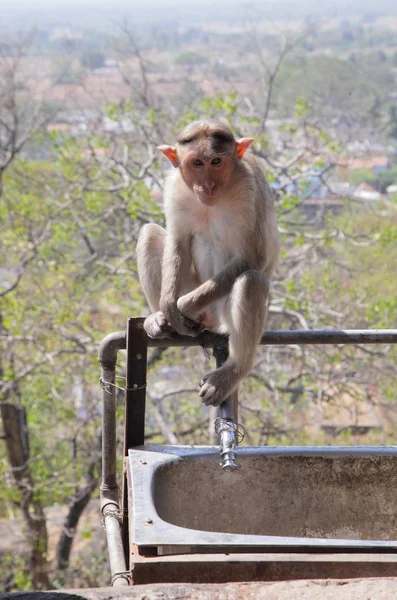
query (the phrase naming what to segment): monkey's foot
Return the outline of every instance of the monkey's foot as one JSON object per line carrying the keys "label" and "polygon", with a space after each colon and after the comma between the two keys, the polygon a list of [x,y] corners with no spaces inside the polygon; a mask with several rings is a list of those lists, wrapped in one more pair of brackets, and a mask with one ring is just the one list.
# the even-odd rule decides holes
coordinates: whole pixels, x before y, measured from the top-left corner
{"label": "monkey's foot", "polygon": [[194,297],[193,292],[189,292],[191,293],[186,294],[178,299],[177,303],[177,307],[180,312],[187,318],[195,322],[199,316],[195,308]]}
{"label": "monkey's foot", "polygon": [[144,328],[148,336],[152,338],[156,338],[161,339],[170,338],[173,331],[174,331],[169,324],[164,315],[161,311],[152,314],[147,317],[144,322]]}
{"label": "monkey's foot", "polygon": [[219,406],[237,387],[242,377],[236,372],[236,366],[233,364],[223,366],[216,370],[204,376],[200,383],[200,388],[199,395],[205,405]]}

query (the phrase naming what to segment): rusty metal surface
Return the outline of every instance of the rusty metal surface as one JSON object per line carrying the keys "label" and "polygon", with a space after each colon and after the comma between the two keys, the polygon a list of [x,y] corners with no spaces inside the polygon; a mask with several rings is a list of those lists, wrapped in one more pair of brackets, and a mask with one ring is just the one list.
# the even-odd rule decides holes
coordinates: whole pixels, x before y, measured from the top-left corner
{"label": "rusty metal surface", "polygon": [[[124,417],[124,457],[127,456],[129,448],[144,444],[147,364],[147,342],[148,338],[143,328],[143,318],[130,318],[127,324],[127,362]],[[124,469],[122,479],[122,494],[121,505],[123,509],[122,514],[122,537],[127,567],[129,560],[129,521],[128,492],[126,470],[127,461],[124,461]]]}
{"label": "rusty metal surface", "polygon": [[244,555],[222,556],[197,554],[192,556],[160,557],[143,559],[135,557],[132,567],[132,574],[134,586],[149,583],[221,583],[250,581],[275,582],[280,581],[291,582],[299,580],[313,580],[346,579],[384,577],[397,577],[397,557],[393,555],[343,555],[335,559],[335,555],[298,554],[285,556],[279,555]]}
{"label": "rusty metal surface", "polygon": [[126,398],[124,420],[124,455],[126,456],[129,448],[144,444],[145,405],[146,393],[147,357],[148,336],[143,328],[144,318],[132,318],[128,320],[127,353]]}

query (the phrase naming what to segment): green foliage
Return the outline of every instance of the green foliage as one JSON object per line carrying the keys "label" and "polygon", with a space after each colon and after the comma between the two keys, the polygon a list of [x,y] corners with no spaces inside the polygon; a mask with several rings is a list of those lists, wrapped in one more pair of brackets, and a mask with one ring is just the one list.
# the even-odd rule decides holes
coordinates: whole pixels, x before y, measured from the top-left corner
{"label": "green foliage", "polygon": [[361,183],[367,183],[373,185],[376,181],[376,175],[371,171],[367,169],[353,169],[348,172],[348,180],[351,185],[357,186]]}
{"label": "green foliage", "polygon": [[175,57],[175,63],[180,65],[193,66],[202,65],[208,63],[208,59],[204,56],[196,52],[191,51],[187,51],[180,54]]}
{"label": "green foliage", "polygon": [[378,178],[383,188],[393,184],[397,184],[397,166],[385,170],[380,172],[379,171]]}
{"label": "green foliage", "polygon": [[397,167],[393,167],[379,172],[375,172],[365,169],[356,169],[348,171],[348,179],[351,184],[355,186],[359,185],[361,183],[368,183],[383,192],[390,185],[397,183]]}
{"label": "green foliage", "polygon": [[344,111],[359,118],[363,115],[367,116],[378,95],[379,85],[384,89],[391,83],[387,81],[386,70],[377,66],[369,73],[369,64],[352,64],[347,61],[331,56],[320,55],[303,57],[293,61],[286,61],[283,65],[276,83],[276,92],[275,103],[280,114],[291,115],[300,97],[310,99],[312,106],[318,116],[330,114]]}
{"label": "green foliage", "polygon": [[[310,106],[308,100],[305,98],[298,98],[295,105],[295,117],[300,120],[304,119],[309,113],[310,111]],[[289,131],[294,134],[295,130],[293,129]]]}
{"label": "green foliage", "polygon": [[[234,91],[226,94],[221,93],[214,96],[205,96],[199,99],[191,110],[186,112],[178,121],[176,129],[179,130],[192,122],[201,118],[209,118],[213,119],[220,118],[227,121],[232,130],[235,129],[233,121],[237,114],[238,108],[238,96]],[[244,124],[248,124],[253,127],[258,123],[258,119],[255,117],[250,118],[246,117],[242,117],[240,121]]]}
{"label": "green foliage", "polygon": [[[96,446],[99,423],[97,377],[96,342],[112,329],[124,327],[125,315],[131,311],[131,297],[137,290],[135,269],[125,271],[121,277],[117,272],[122,255],[131,252],[136,220],[145,210],[160,221],[162,213],[143,181],[139,179],[120,195],[119,216],[114,214],[115,200],[106,188],[114,179],[108,172],[98,179],[99,166],[84,159],[84,144],[90,143],[94,147],[106,147],[106,141],[93,137],[84,141],[66,136],[56,142],[57,157],[54,163],[29,162],[17,159],[5,175],[0,218],[2,231],[1,248],[3,274],[1,284],[3,291],[12,286],[22,265],[27,269],[17,286],[3,297],[1,308],[4,330],[12,342],[6,345],[3,355],[4,381],[18,381],[18,398],[28,409],[32,475],[37,487],[37,493],[43,504],[65,503],[85,474],[86,464]],[[118,320],[108,312],[106,303],[117,305],[120,316]],[[18,380],[24,365],[32,365],[31,373]],[[50,436],[43,436],[44,423],[47,430],[54,433]],[[87,174],[95,184],[95,190],[87,182]],[[2,497],[11,498],[8,488]],[[138,294],[137,308],[143,302]],[[0,459],[4,464],[5,456],[0,453]]]}
{"label": "green foliage", "polygon": [[227,94],[219,94],[213,97],[204,97],[199,104],[199,108],[208,118],[216,118],[222,115],[227,118],[230,118],[237,113],[237,95],[234,91]]}
{"label": "green foliage", "polygon": [[[172,136],[173,123],[165,111],[128,102],[108,104],[104,113],[117,124],[128,118],[134,133],[122,132],[113,137],[101,131],[80,136],[52,134],[44,138],[51,147],[51,162],[16,159],[4,174],[0,213],[1,291],[11,290],[2,297],[4,381],[13,383],[11,400],[25,405],[28,415],[32,474],[36,497],[46,506],[67,504],[84,483],[90,463],[97,455],[100,418],[97,352],[99,340],[112,331],[124,329],[127,316],[143,314],[144,303],[136,272],[135,245],[140,225],[148,221],[163,223],[162,205],[156,199],[163,177],[158,161],[147,150]],[[274,131],[261,130],[261,114],[244,108],[244,101],[234,92],[196,99],[174,127],[181,127],[200,117],[225,118],[235,132],[256,136],[254,150],[266,158],[264,165],[269,183],[286,185],[276,203],[281,234],[281,258],[272,293],[269,328],[333,327],[338,328],[390,327],[397,317],[395,278],[397,224],[395,216],[346,204],[338,217],[331,213],[316,224],[307,217],[304,201],[312,177],[325,170],[340,147],[331,130],[320,127],[314,118],[309,86],[299,90],[291,107],[292,118],[275,131],[282,141],[286,156],[274,155]],[[384,366],[397,358],[393,354],[382,359],[360,354],[360,350],[283,348],[258,349],[255,377],[246,379],[241,392],[241,417],[250,444],[349,443],[355,440],[348,428],[333,436],[319,426],[319,413],[340,409],[346,395],[359,407],[371,385],[376,385],[376,398],[392,405],[396,390],[394,374]],[[147,432],[151,442],[160,443],[167,439],[163,421],[181,443],[207,443],[208,413],[197,399],[196,383],[210,367],[202,349],[170,349],[148,374]],[[102,580],[101,558],[90,552],[90,564],[71,568],[67,576],[78,578],[77,570],[85,568],[87,586]],[[1,514],[21,495],[8,481],[0,490]],[[14,585],[22,590],[30,585],[26,569],[17,570]],[[373,443],[388,443],[393,436],[386,428],[371,434]],[[9,467],[4,449],[0,445],[0,463],[4,471]],[[96,537],[88,525],[81,536],[88,543]],[[164,380],[173,382],[172,395],[164,394]],[[344,88],[350,70],[340,66]],[[289,168],[277,168],[277,164],[292,158]],[[123,407],[117,406],[117,420],[121,424]],[[124,372],[124,357],[120,357],[119,375]],[[61,576],[54,584],[64,585]],[[123,388],[123,377],[116,382]],[[359,381],[354,375],[364,373]]]}

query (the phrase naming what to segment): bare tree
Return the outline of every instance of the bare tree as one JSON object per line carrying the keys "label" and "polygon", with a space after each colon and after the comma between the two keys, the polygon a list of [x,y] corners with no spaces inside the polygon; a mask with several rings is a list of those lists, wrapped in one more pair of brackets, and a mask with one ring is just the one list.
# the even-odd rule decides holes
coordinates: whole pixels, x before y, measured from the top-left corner
{"label": "bare tree", "polygon": [[42,102],[32,102],[31,91],[27,84],[27,73],[23,71],[22,66],[23,61],[28,55],[29,49],[33,39],[33,33],[8,42],[0,42],[0,195],[2,188],[2,175],[32,136],[41,128],[49,116],[44,114]]}
{"label": "bare tree", "polygon": [[[33,589],[47,589],[49,584],[47,560],[48,538],[45,516],[42,505],[36,494],[30,468],[30,458],[29,439],[26,410],[20,402],[14,400],[18,398],[18,383],[15,384],[0,396],[0,413],[2,418],[3,428],[2,438],[5,442],[7,453],[12,475],[15,481],[19,494],[17,502],[25,521],[30,548],[30,570]],[[0,362],[0,378],[4,377]],[[4,329],[0,319],[0,332]]]}

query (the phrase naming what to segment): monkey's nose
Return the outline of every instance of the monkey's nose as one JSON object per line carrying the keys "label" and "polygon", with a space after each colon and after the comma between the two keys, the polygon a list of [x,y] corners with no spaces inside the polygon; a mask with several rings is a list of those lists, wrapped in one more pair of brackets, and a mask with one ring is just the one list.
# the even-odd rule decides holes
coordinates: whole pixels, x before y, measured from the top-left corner
{"label": "monkey's nose", "polygon": [[209,192],[207,193],[211,193],[212,190],[215,185],[215,182],[209,182],[204,185],[205,189]]}

